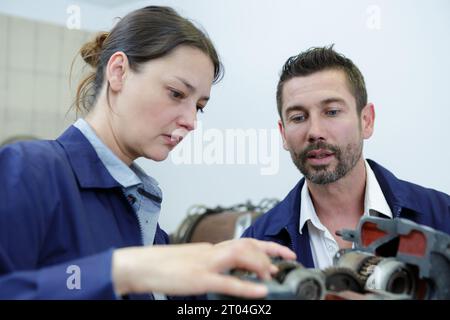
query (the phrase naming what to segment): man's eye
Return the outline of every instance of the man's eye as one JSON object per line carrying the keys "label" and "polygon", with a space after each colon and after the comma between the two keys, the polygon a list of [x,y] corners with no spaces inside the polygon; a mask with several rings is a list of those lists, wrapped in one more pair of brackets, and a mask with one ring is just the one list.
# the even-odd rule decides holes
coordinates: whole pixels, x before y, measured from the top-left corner
{"label": "man's eye", "polygon": [[341,110],[330,110],[326,112],[327,115],[332,116],[336,116],[340,111]]}
{"label": "man's eye", "polygon": [[290,116],[290,120],[293,122],[302,122],[306,119],[304,115],[296,115],[291,117]]}

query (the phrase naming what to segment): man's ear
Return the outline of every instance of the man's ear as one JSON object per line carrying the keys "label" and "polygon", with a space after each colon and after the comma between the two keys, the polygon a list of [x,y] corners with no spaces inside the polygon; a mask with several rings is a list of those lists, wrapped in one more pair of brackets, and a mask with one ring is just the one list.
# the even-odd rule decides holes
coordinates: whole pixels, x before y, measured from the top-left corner
{"label": "man's ear", "polygon": [[364,139],[367,139],[371,137],[373,133],[374,129],[375,114],[374,107],[373,103],[369,103],[362,109],[361,114],[361,118],[362,134]]}
{"label": "man's ear", "polygon": [[119,51],[113,54],[110,58],[107,65],[105,75],[110,87],[112,91],[119,91],[122,89],[125,76],[129,68],[129,64],[127,56],[123,52]]}
{"label": "man's ear", "polygon": [[289,151],[286,140],[285,135],[285,130],[284,125],[281,119],[279,120],[278,121],[278,126],[280,133],[282,137],[283,143],[283,148],[288,151]]}

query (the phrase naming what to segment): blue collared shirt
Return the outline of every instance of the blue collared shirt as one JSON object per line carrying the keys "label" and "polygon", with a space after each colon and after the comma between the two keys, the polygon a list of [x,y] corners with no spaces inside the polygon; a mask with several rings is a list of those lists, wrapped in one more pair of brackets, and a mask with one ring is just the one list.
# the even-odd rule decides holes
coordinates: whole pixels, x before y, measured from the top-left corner
{"label": "blue collared shirt", "polygon": [[143,245],[151,245],[153,244],[161,207],[162,196],[162,192],[158,185],[158,182],[153,178],[147,175],[137,164],[133,163],[129,167],[121,160],[101,141],[87,122],[83,119],[78,119],[74,124],[82,133],[91,144],[102,162],[111,175],[122,187],[123,192],[135,211],[139,221]]}
{"label": "blue collared shirt", "polygon": [[[136,213],[139,223],[143,245],[152,245],[154,241],[158,221],[161,208],[162,196],[162,192],[158,185],[158,182],[153,178],[147,175],[135,162],[129,167],[112,152],[98,137],[94,131],[86,121],[80,118],[74,124],[92,145],[98,156],[110,174],[122,187],[122,191]],[[166,299],[164,294],[157,293],[153,293],[154,298],[158,300],[162,300]]]}
{"label": "blue collared shirt", "polygon": [[[137,214],[123,192],[123,187],[108,171],[91,143],[78,128],[71,126],[57,139],[16,142],[0,149],[0,252],[0,299],[116,299],[112,275],[114,249],[143,245]],[[163,245],[169,242],[168,236],[157,224],[153,244]],[[156,196],[142,183],[141,193],[151,198]],[[149,295],[130,295],[129,299],[146,299]]]}

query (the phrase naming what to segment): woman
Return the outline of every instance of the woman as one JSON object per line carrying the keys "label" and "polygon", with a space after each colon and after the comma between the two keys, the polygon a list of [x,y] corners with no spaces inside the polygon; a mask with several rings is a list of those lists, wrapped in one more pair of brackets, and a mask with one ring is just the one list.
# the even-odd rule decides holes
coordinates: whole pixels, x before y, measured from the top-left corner
{"label": "woman", "polygon": [[211,41],[190,22],[169,8],[151,6],[130,13],[117,23],[110,33],[103,33],[81,49],[81,55],[95,70],[78,88],[76,106],[88,114],[70,127],[56,141],[36,141],[15,143],[0,149],[0,298],[112,299],[125,296],[153,293],[155,298],[164,298],[163,294],[179,296],[214,292],[255,298],[264,296],[268,291],[264,286],[242,281],[222,273],[231,268],[246,268],[266,279],[277,269],[270,263],[269,256],[281,256],[288,259],[296,258],[291,251],[276,244],[247,239],[225,242],[217,245],[195,244],[166,246],[169,237],[157,225],[162,196],[156,181],[144,173],[132,160],[142,156],[157,161],[165,160],[168,154],[194,126],[197,112],[203,111],[209,98],[211,85],[221,77],[221,65]]}

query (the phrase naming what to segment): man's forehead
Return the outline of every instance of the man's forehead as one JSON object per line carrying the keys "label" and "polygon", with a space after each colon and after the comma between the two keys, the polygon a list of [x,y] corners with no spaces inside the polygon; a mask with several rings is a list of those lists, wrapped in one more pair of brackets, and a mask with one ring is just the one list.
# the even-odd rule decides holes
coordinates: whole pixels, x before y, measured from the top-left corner
{"label": "man's forehead", "polygon": [[307,92],[323,89],[332,90],[337,90],[348,89],[347,79],[345,73],[341,70],[336,70],[325,70],[317,72],[307,76],[294,77],[286,82],[284,88],[284,93],[287,95],[298,92],[298,91]]}
{"label": "man's forehead", "polygon": [[[283,107],[289,107],[289,105],[294,104],[304,99],[321,100],[333,97],[338,97],[344,100],[348,99],[353,100],[353,95],[350,90],[346,76],[344,72],[340,70],[325,70],[306,76],[292,78],[286,82],[283,88]],[[308,103],[313,101],[304,101]]]}

